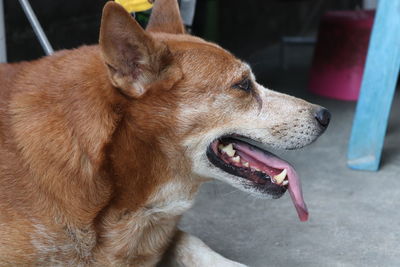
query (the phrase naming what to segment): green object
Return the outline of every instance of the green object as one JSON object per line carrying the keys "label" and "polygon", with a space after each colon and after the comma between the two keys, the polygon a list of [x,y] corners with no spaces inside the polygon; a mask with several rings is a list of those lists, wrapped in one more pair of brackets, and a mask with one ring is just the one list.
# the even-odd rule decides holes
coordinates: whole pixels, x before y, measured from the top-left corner
{"label": "green object", "polygon": [[151,12],[149,9],[148,11],[140,12],[135,13],[135,17],[139,24],[144,28],[147,26],[150,16]]}

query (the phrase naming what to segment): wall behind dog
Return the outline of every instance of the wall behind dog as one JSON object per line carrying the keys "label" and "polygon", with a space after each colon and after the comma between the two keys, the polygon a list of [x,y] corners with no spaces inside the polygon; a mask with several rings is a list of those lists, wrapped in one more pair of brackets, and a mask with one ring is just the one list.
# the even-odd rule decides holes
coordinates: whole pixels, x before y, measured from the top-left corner
{"label": "wall behind dog", "polygon": [[357,0],[252,0],[219,0],[220,14],[218,23],[220,28],[219,38],[223,46],[239,53],[241,57],[245,57],[251,53],[256,49],[278,42],[282,36],[294,36],[313,35],[317,30],[320,18],[323,13],[328,10],[332,10],[353,9],[359,7],[361,1]]}
{"label": "wall behind dog", "polygon": [[[37,16],[50,42],[55,50],[76,47],[83,44],[92,44],[97,42],[99,30],[101,14],[102,9],[107,0],[70,0],[66,1],[60,0],[30,0],[31,5]],[[20,6],[19,1],[15,0],[4,0],[4,5],[6,28],[6,35],[8,59],[10,62],[33,59],[43,56],[44,52],[35,36],[31,27]]]}
{"label": "wall behind dog", "polygon": [[[298,35],[304,31],[311,32],[316,31],[320,15],[327,9],[352,9],[360,4],[361,0],[198,0],[194,25],[194,33],[209,39],[216,41],[233,52],[244,58],[256,49],[267,46],[278,41],[281,35]],[[70,0],[66,1],[58,0],[29,0],[51,43],[56,50],[76,47],[83,44],[93,44],[97,42],[102,8],[107,0]],[[44,54],[17,0],[4,0],[6,25],[6,33],[8,52],[8,60],[12,62],[37,58],[43,56]],[[310,14],[315,8],[314,14],[310,21]]]}

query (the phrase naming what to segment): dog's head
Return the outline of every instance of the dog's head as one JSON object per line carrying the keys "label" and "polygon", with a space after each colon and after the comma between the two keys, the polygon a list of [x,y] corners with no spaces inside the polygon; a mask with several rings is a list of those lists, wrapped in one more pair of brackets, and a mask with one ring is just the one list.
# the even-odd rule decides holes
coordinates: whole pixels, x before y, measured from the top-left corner
{"label": "dog's head", "polygon": [[[154,120],[169,122],[170,127],[163,128],[168,134],[169,142],[183,151],[184,162],[190,162],[191,176],[219,179],[254,195],[278,198],[288,189],[292,198],[301,220],[307,220],[307,210],[303,199],[298,175],[291,165],[266,150],[270,148],[287,150],[300,148],[311,143],[324,132],[329,123],[330,115],[326,109],[296,98],[269,90],[257,83],[250,67],[219,46],[196,37],[185,34],[176,0],[157,0],[147,30],[143,30],[122,7],[114,3],[108,3],[104,10],[100,38],[100,47],[113,85],[137,107],[135,111],[141,110],[141,116],[151,113],[146,119],[149,124],[155,124]],[[164,132],[160,131],[159,135],[166,139]]]}

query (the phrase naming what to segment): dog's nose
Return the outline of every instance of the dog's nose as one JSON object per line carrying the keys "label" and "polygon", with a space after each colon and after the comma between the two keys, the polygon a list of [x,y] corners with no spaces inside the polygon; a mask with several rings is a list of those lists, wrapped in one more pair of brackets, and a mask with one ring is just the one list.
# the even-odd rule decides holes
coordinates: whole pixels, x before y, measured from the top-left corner
{"label": "dog's nose", "polygon": [[326,128],[329,124],[331,118],[331,114],[330,113],[327,109],[323,108],[321,108],[315,113],[315,117],[318,122],[322,127]]}

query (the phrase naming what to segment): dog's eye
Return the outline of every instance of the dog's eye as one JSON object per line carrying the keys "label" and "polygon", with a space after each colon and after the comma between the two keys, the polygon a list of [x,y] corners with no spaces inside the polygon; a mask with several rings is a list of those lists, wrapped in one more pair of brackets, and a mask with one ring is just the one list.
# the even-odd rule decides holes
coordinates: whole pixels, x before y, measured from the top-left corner
{"label": "dog's eye", "polygon": [[246,92],[251,90],[252,86],[251,82],[249,78],[245,78],[244,80],[240,81],[240,82],[233,85],[234,88],[236,88],[246,91]]}

